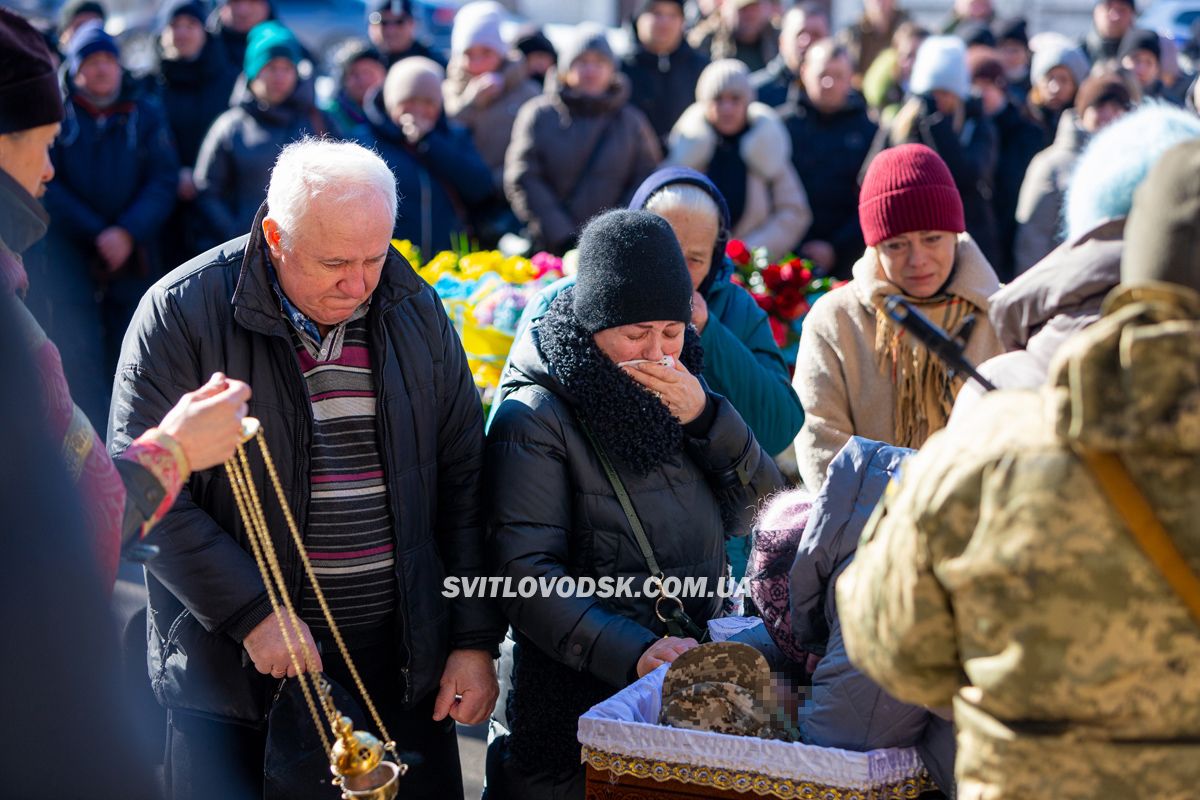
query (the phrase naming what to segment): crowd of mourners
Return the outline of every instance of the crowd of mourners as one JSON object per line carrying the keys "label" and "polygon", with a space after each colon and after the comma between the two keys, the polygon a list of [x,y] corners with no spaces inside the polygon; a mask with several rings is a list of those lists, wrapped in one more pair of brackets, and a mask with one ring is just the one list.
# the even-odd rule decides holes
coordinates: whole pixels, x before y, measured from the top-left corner
{"label": "crowd of mourners", "polygon": [[[610,30],[584,23],[553,41],[488,0],[458,10],[447,54],[422,43],[410,0],[367,0],[364,40],[343,45],[326,65],[297,39],[270,0],[176,0],[164,7],[155,69],[131,74],[97,0],[72,0],[52,33],[0,9],[0,344],[15,378],[0,395],[13,451],[0,486],[20,528],[84,577],[63,587],[71,607],[103,606],[122,551],[147,562],[149,683],[167,715],[163,778],[169,798],[318,797],[329,791],[326,754],[295,732],[309,723],[289,676],[320,669],[348,709],[372,697],[409,765],[403,797],[462,797],[455,725],[491,720],[486,798],[583,798],[578,717],[615,692],[696,647],[709,620],[749,610],[765,622],[745,638],[806,687],[796,735],[807,744],[854,750],[915,746],[941,793],[968,798],[1190,797],[1196,784],[1200,590],[1178,575],[1199,564],[1200,396],[1200,113],[1200,49],[1134,26],[1134,0],[1099,0],[1083,41],[996,16],[989,0],[959,0],[940,29],[922,28],[891,0],[866,0],[860,20],[838,32],[819,3],[645,1],[629,20],[629,51],[615,53]],[[471,245],[571,253],[572,270],[528,302],[487,418],[455,327],[435,292],[390,243],[407,239],[423,256]],[[215,468],[234,452],[247,414],[259,418],[295,516],[267,508],[299,616],[300,663],[250,551],[235,485]],[[442,578],[548,579],[616,576],[752,578],[748,609],[718,597],[680,597],[673,617],[651,598],[446,596]],[[766,312],[732,279],[731,240],[778,259],[795,253],[841,283],[806,315],[793,370],[776,344]],[[116,743],[41,796],[143,796],[160,790]],[[942,330],[998,392],[956,370],[887,313],[897,298]],[[106,644],[92,632],[96,681],[73,680],[63,695],[119,728],[104,680]],[[9,694],[31,704],[48,676],[7,663]],[[18,606],[36,616],[45,559],[29,558]],[[49,619],[30,636],[52,651],[77,621]],[[294,520],[324,593],[319,595],[285,536]],[[1138,530],[1160,528],[1156,557],[1146,560]],[[276,477],[249,465],[255,486]],[[1164,581],[1154,564],[1183,566]]]}
{"label": "crowd of mourners", "polygon": [[[1194,110],[1191,48],[1133,25],[1135,9],[1129,0],[1096,3],[1093,31],[1080,43],[1050,31],[1031,37],[1024,20],[997,18],[988,0],[961,0],[937,30],[919,26],[892,0],[867,0],[861,20],[838,32],[819,3],[800,3],[785,9],[767,0],[725,2],[718,8],[666,0],[643,2],[629,21],[629,52],[618,56],[603,28],[583,25],[555,45],[538,29],[515,27],[498,3],[472,2],[457,15],[448,54],[423,44],[410,0],[370,0],[361,38],[323,57],[307,51],[269,0],[231,0],[210,11],[201,0],[176,0],[163,7],[155,67],[140,75],[123,69],[119,42],[106,32],[102,0],[71,0],[49,38],[59,56],[67,116],[52,156],[58,177],[45,200],[53,221],[45,245],[27,259],[36,274],[41,263],[74,265],[45,271],[29,302],[64,347],[67,375],[91,420],[104,422],[119,343],[140,296],[164,272],[245,231],[253,219],[279,148],[310,135],[356,140],[380,153],[393,169],[405,204],[394,230],[427,257],[466,241],[492,248],[505,233],[522,234],[533,248],[560,254],[573,248],[584,223],[601,210],[626,205],[641,182],[661,165],[687,166],[708,176],[723,196],[729,212],[729,235],[776,258],[793,253],[811,260],[819,272],[847,279],[865,244],[857,216],[858,187],[865,165],[883,148],[910,142],[926,143],[946,162],[963,199],[968,231],[1001,282],[1025,271],[1066,238],[1060,219],[1066,178],[1089,136],[1149,98]],[[316,77],[327,72],[331,88],[318,97]]]}

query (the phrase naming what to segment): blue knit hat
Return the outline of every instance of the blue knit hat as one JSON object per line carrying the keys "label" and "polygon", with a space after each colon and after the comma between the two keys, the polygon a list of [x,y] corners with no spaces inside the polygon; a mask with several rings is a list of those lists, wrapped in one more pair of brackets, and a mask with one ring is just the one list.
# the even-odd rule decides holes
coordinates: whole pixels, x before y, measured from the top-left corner
{"label": "blue knit hat", "polygon": [[297,65],[302,58],[302,48],[293,33],[277,21],[271,20],[258,24],[249,32],[244,60],[244,72],[247,80],[254,80],[270,60],[277,57],[284,57]]}
{"label": "blue knit hat", "polygon": [[120,55],[118,44],[114,38],[104,31],[102,22],[94,20],[83,24],[71,37],[67,55],[69,74],[73,77],[87,58],[95,53],[106,52],[119,59]]}

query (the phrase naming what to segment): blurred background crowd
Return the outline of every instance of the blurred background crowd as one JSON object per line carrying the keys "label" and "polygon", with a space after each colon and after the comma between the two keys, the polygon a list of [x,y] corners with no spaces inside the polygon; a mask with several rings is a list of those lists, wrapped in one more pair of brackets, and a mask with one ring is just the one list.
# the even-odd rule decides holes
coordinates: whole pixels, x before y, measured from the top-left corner
{"label": "blurred background crowd", "polygon": [[1139,9],[1132,0],[1025,8],[1028,17],[1006,16],[988,0],[956,0],[952,10],[902,7],[896,0],[866,0],[862,8],[762,0],[627,0],[607,5],[386,0],[255,0],[140,2],[18,0],[17,8],[40,25],[60,61],[67,116],[52,155],[57,174],[44,199],[52,220],[49,237],[25,259],[34,279],[29,304],[61,349],[74,396],[99,428],[105,426],[114,361],[129,318],[146,288],[168,270],[249,229],[280,146],[309,135],[357,139],[381,153],[397,175],[402,202],[395,233],[425,255],[468,246],[560,253],[570,250],[583,223],[603,209],[627,204],[637,186],[661,163],[690,167],[707,174],[729,202],[733,236],[777,259],[792,252],[810,260],[818,272],[845,279],[864,246],[856,210],[860,175],[875,151],[904,142],[928,143],[947,162],[963,198],[968,229],[1003,282],[1036,263],[1064,239],[1061,211],[1066,180],[1088,137],[1142,102],[1162,102],[1195,110],[1196,6],[1164,1]]}

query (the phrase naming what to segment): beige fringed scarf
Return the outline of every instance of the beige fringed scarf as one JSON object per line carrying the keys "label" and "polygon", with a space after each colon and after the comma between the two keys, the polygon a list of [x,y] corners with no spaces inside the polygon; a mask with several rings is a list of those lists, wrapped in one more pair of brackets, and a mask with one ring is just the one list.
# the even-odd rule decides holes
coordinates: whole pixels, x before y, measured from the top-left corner
{"label": "beige fringed scarf", "polygon": [[[963,382],[962,376],[951,377],[943,361],[910,336],[883,311],[884,297],[876,298],[876,329],[875,352],[881,369],[890,374],[894,389],[894,413],[895,444],[911,448],[920,448],[932,434],[945,427],[958,392]],[[932,323],[948,333],[953,333],[967,316],[972,314],[986,318],[986,312],[969,300],[956,296],[940,295],[926,300],[907,297]]]}

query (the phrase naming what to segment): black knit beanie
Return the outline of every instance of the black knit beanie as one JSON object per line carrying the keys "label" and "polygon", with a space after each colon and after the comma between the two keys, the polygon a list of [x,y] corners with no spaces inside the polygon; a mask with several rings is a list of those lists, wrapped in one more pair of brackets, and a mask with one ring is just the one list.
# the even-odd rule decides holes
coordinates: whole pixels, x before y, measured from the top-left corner
{"label": "black knit beanie", "polygon": [[93,14],[99,17],[101,21],[107,21],[107,12],[103,5],[96,0],[71,0],[62,6],[59,13],[59,30],[64,29],[74,22],[75,18],[84,13]]}
{"label": "black knit beanie", "polygon": [[64,114],[60,88],[51,55],[43,37],[22,16],[0,7],[0,134],[17,132],[62,121]]}
{"label": "black knit beanie", "polygon": [[1130,55],[1140,50],[1144,50],[1152,54],[1156,60],[1161,60],[1161,43],[1156,31],[1144,29],[1131,29],[1122,39],[1118,53],[1118,59],[1123,59],[1126,55]]}
{"label": "black knit beanie", "polygon": [[687,266],[673,230],[663,218],[643,210],[613,210],[600,215],[588,223],[580,236],[578,251],[578,274],[574,292],[574,310],[581,326],[590,334],[618,326],[655,321],[690,322],[693,288]]}
{"label": "black knit beanie", "polygon": [[635,20],[642,15],[651,11],[656,3],[661,2],[668,2],[676,4],[680,9],[681,13],[685,13],[685,4],[684,0],[643,0],[635,6],[633,17]]}

